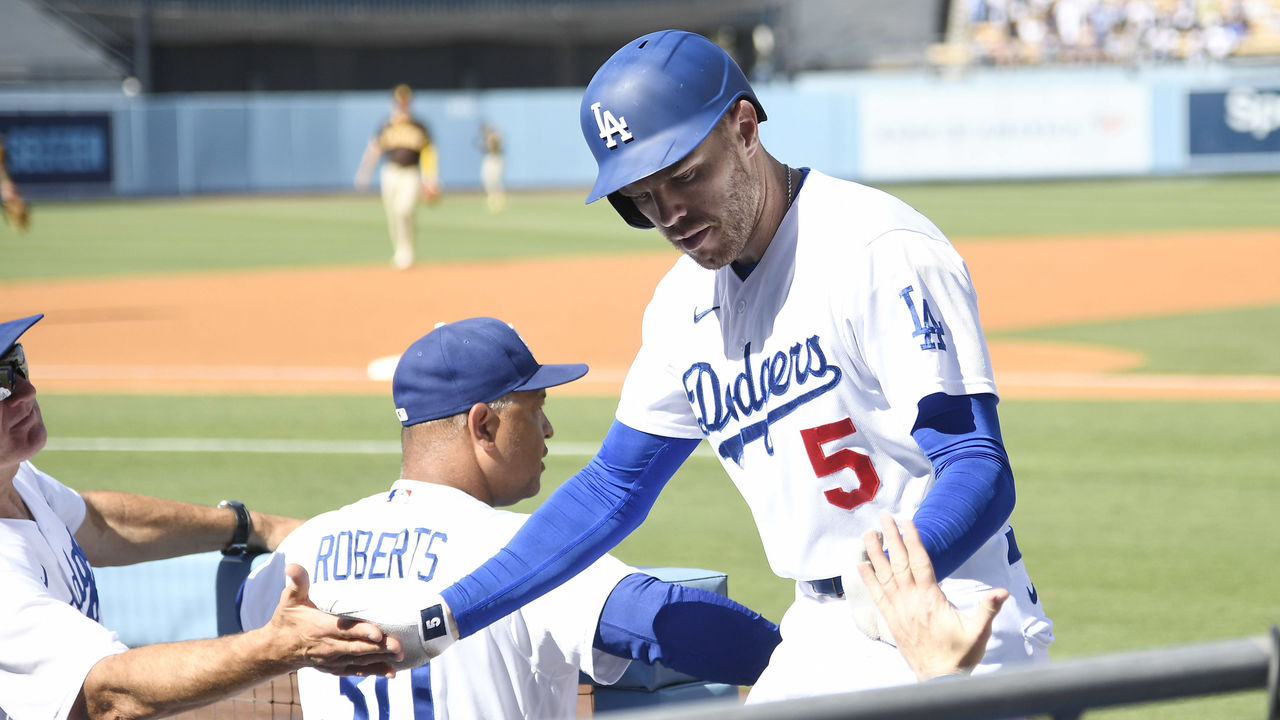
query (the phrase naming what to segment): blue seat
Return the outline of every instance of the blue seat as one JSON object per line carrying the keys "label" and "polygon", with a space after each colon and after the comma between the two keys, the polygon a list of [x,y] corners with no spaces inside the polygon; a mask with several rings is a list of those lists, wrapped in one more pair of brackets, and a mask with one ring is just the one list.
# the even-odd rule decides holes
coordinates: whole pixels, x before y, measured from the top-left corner
{"label": "blue seat", "polygon": [[[738,696],[738,686],[707,682],[669,668],[659,663],[632,662],[621,678],[613,685],[599,685],[583,674],[580,678],[582,683],[592,685],[595,713],[601,713],[659,705]],[[638,567],[643,571],[661,580],[706,590],[727,596],[727,576],[724,572],[695,568],[665,567]]]}

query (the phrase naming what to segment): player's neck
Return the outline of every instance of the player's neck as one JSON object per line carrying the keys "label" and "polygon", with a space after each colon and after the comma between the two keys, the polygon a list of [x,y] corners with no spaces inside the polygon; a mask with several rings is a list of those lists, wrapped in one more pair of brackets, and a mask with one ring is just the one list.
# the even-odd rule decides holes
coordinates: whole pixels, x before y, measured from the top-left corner
{"label": "player's neck", "polygon": [[764,158],[765,169],[763,173],[764,181],[763,201],[760,216],[743,251],[734,263],[745,267],[754,266],[763,257],[790,207],[793,201],[798,172],[765,153]]}
{"label": "player's neck", "polygon": [[0,472],[9,477],[0,491],[0,518],[7,518],[31,520],[33,516],[14,485],[13,480],[16,476],[17,466],[0,468]]}

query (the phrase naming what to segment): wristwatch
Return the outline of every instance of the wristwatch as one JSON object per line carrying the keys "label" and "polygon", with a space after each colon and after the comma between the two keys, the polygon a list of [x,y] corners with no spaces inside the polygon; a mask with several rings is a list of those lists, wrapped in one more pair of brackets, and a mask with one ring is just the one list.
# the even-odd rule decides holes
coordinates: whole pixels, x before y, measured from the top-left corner
{"label": "wristwatch", "polygon": [[221,551],[223,555],[229,555],[233,556],[244,555],[248,553],[248,542],[252,527],[251,518],[248,510],[242,502],[235,500],[224,500],[217,505],[218,508],[229,508],[236,514],[236,527],[229,543]]}

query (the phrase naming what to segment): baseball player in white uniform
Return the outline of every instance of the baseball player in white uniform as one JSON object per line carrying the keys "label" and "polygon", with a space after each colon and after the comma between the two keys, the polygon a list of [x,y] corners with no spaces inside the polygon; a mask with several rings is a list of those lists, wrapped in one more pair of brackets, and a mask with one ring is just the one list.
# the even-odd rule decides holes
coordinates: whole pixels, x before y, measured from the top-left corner
{"label": "baseball player in white uniform", "polygon": [[[309,520],[285,539],[275,554],[246,580],[240,614],[245,628],[257,627],[271,617],[283,583],[283,568],[288,562],[303,565],[312,577],[311,595],[319,607],[346,614],[387,605],[407,606],[438,593],[500,551],[528,516],[496,509],[536,494],[552,427],[543,410],[547,387],[572,381],[587,372],[582,364],[539,365],[513,328],[494,318],[472,318],[442,325],[410,346],[399,361],[392,384],[395,406],[403,427],[403,476],[385,491]],[[607,554],[552,591],[471,635],[437,661],[415,667],[426,659],[408,655],[396,677],[340,678],[303,669],[298,675],[303,712],[309,718],[574,718],[577,710],[579,670],[603,684],[615,683],[633,658],[655,660],[699,677],[737,684],[754,683],[779,640],[776,625],[716,593],[659,582]]]}
{"label": "baseball player in white uniform", "polygon": [[996,390],[972,284],[965,264],[940,230],[911,207],[878,190],[781,163],[765,152],[758,133],[765,111],[733,59],[708,39],[682,31],[660,31],[629,42],[600,68],[584,93],[579,121],[599,169],[588,203],[604,196],[633,227],[654,227],[684,254],[659,284],[643,318],[643,344],[626,379],[614,423],[595,458],[548,499],[496,559],[442,592],[438,607],[457,622],[454,634],[430,638],[433,653],[552,587],[638,527],[666,481],[700,441],[707,441],[750,506],[773,571],[796,582],[795,601],[781,622],[783,640],[748,699],[754,703],[915,681],[853,567],[864,553],[861,538],[885,513],[914,523],[950,602],[967,611],[993,586],[1010,590],[977,672],[1046,661],[1052,631],[1023,563],[1009,521],[1014,503],[1013,477],[996,416]]}
{"label": "baseball player in white uniform", "polygon": [[263,630],[218,638],[129,648],[103,625],[92,565],[120,565],[212,550],[234,544],[261,550],[274,547],[299,521],[237,508],[209,507],[114,491],[77,492],[36,468],[30,460],[45,446],[47,435],[20,336],[44,316],[38,314],[0,324],[0,720],[63,720],[67,718],[164,716],[208,704],[305,664],[335,672],[389,672],[387,662],[401,656],[398,643],[385,641],[379,629],[365,622],[350,626],[314,608],[307,599],[305,577],[292,570],[288,594],[280,598],[280,611]]}

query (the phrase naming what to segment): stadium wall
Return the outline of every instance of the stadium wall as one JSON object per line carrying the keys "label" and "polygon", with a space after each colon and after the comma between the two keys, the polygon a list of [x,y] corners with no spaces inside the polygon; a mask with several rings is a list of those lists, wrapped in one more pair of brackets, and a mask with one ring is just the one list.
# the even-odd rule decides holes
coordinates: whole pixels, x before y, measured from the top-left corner
{"label": "stadium wall", "polygon": [[[1280,83],[1277,66],[1242,68],[1206,66],[1137,70],[1120,68],[971,70],[951,76],[930,73],[816,74],[757,88],[770,117],[761,130],[770,152],[794,165],[818,166],[830,174],[873,182],[1119,176],[1280,171]],[[387,114],[386,92],[246,93],[134,96],[104,90],[0,92],[0,132],[6,133],[11,171],[32,195],[47,197],[322,191],[348,190],[365,144]],[[439,141],[442,178],[448,189],[479,188],[479,125],[487,121],[499,127],[505,138],[508,187],[521,189],[589,186],[595,169],[578,132],[579,89],[560,89],[419,92],[413,106]]]}

